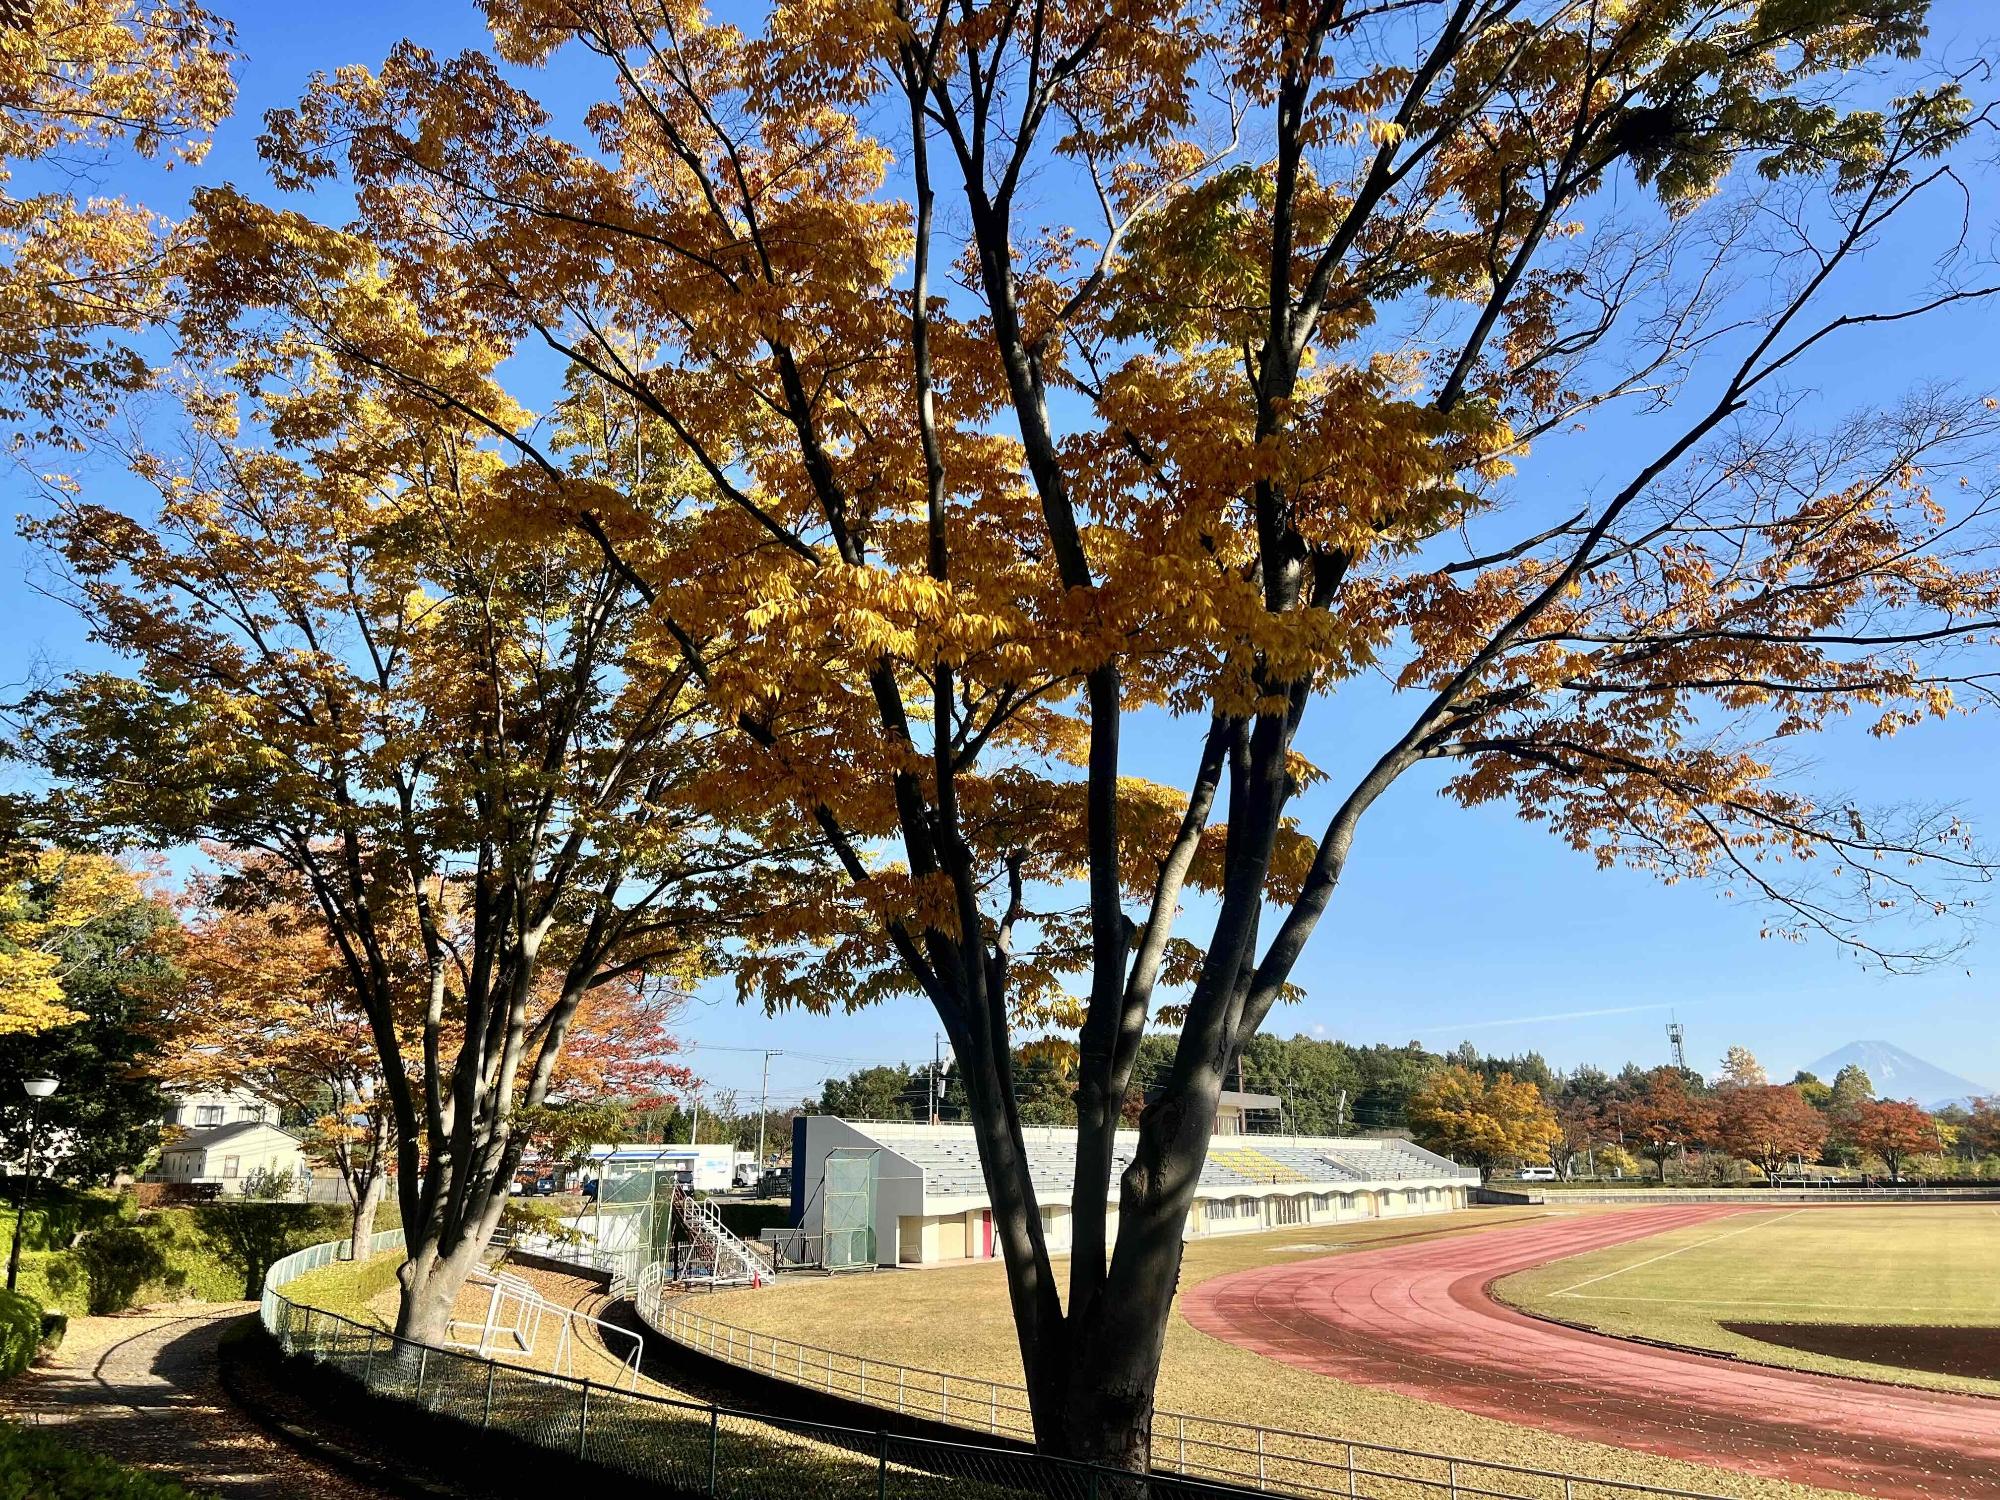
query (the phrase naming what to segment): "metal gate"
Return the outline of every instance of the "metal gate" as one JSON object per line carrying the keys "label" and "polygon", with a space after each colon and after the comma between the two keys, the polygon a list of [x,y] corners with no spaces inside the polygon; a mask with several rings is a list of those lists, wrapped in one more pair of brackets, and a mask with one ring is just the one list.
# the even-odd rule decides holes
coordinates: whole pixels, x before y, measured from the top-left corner
{"label": "metal gate", "polygon": [[822,1200],[822,1225],[824,1233],[824,1265],[829,1270],[871,1268],[877,1264],[875,1217],[879,1148],[834,1148],[825,1158]]}

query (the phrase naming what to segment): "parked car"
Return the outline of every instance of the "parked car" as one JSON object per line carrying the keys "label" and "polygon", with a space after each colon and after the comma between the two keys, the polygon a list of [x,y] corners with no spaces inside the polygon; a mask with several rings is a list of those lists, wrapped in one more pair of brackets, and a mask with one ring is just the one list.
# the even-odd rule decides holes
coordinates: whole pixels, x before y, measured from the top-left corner
{"label": "parked car", "polygon": [[1516,1173],[1516,1179],[1523,1181],[1556,1181],[1559,1175],[1553,1166],[1524,1166]]}

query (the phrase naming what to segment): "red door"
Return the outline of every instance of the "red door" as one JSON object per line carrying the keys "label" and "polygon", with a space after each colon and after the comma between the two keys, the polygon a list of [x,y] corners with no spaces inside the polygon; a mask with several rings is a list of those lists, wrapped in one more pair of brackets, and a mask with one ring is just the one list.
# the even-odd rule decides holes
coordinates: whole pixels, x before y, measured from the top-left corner
{"label": "red door", "polygon": [[993,1226],[990,1212],[981,1211],[982,1227],[982,1241],[983,1245],[982,1258],[992,1258],[994,1253]]}

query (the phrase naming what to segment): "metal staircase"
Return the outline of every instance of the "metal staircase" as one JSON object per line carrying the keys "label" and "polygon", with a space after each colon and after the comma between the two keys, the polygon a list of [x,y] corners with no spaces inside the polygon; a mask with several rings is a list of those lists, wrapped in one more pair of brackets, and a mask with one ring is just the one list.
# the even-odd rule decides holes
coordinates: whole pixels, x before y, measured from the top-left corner
{"label": "metal staircase", "polygon": [[676,1183],[671,1209],[683,1228],[687,1243],[678,1281],[719,1286],[739,1285],[760,1286],[771,1280],[770,1262],[726,1227],[712,1204],[694,1198],[687,1190]]}

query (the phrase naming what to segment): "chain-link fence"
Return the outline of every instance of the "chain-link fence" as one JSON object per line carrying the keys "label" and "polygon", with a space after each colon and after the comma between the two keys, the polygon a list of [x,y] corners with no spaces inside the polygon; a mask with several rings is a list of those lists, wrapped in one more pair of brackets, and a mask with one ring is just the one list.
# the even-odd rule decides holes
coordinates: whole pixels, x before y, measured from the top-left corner
{"label": "chain-link fence", "polygon": [[[1257,1493],[1359,1500],[1720,1500],[1710,1495],[1159,1412],[1153,1424],[1153,1474],[1142,1483],[1128,1473],[1044,1457],[1001,1442],[1033,1440],[1025,1393],[1021,1387],[884,1363],[739,1329],[701,1316],[668,1295],[656,1276],[641,1277],[637,1300],[642,1319],[662,1335],[736,1366],[846,1398],[989,1434],[994,1443],[939,1441],[874,1429],[792,1420],[631,1391],[407,1340],[335,1314],[293,1303],[280,1290],[291,1278],[340,1258],[344,1243],[313,1246],[275,1263],[265,1281],[262,1321],[285,1350],[325,1364],[378,1395],[688,1493],[751,1500],[1116,1500],[1206,1500]],[[374,1236],[375,1252],[402,1248],[400,1230]]]}
{"label": "chain-link fence", "polygon": [[[1152,1455],[1156,1473],[1197,1480],[1234,1490],[1308,1497],[1357,1497],[1361,1500],[1458,1500],[1463,1497],[1502,1497],[1517,1500],[1715,1500],[1705,1494],[1264,1427],[1160,1409],[1153,1414]],[[1024,1386],[883,1361],[736,1327],[702,1314],[651,1276],[641,1276],[635,1299],[642,1321],[667,1338],[728,1364],[841,1398],[1002,1438],[1032,1441],[1033,1423]]]}
{"label": "chain-link fence", "polygon": [[[1011,1449],[931,1440],[863,1428],[799,1421],[608,1388],[592,1381],[551,1374],[407,1340],[326,1311],[297,1305],[272,1288],[265,1296],[265,1323],[285,1352],[313,1360],[357,1382],[372,1395],[456,1420],[473,1429],[510,1436],[631,1477],[685,1493],[743,1500],[1079,1500],[1111,1500],[1138,1493],[1131,1475]],[[1232,1490],[1192,1480],[1146,1483],[1146,1500],[1220,1500]]]}

